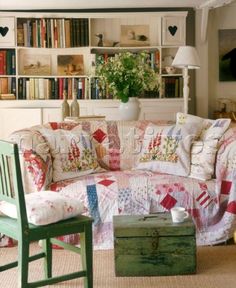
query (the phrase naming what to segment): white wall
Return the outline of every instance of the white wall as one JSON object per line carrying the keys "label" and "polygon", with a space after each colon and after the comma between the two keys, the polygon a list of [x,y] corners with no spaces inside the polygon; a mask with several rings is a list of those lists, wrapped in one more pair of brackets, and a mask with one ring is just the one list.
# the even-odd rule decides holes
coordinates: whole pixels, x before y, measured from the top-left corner
{"label": "white wall", "polygon": [[217,98],[229,98],[236,101],[236,81],[232,82],[219,82],[219,70],[218,66],[219,62],[218,43],[218,29],[236,29],[236,4],[232,4],[211,10],[210,9],[208,23],[207,40],[203,44],[200,39],[201,12],[197,11],[196,24],[196,34],[197,38],[196,41],[197,45],[196,45],[200,55],[201,63],[201,68],[197,74],[197,115],[204,117],[212,117],[213,110],[217,109]]}
{"label": "white wall", "polygon": [[200,60],[200,69],[196,69],[196,114],[201,117],[208,117],[208,63],[208,43],[207,39],[204,43],[201,40],[201,31],[202,11],[197,9],[196,14],[196,47],[199,54]]}

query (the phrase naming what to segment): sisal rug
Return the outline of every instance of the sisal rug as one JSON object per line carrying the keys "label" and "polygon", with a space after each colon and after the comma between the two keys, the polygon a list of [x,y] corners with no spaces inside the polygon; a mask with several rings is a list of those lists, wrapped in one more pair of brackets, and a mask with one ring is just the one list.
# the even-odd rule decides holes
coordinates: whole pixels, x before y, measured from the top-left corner
{"label": "sisal rug", "polygon": [[[203,247],[197,247],[197,273],[193,275],[176,276],[146,277],[116,277],[114,273],[114,260],[113,250],[99,251],[94,251],[94,288],[169,288],[192,288],[236,288],[236,245],[221,245],[223,246]],[[60,250],[53,251],[55,273],[59,274],[69,270],[71,271],[80,265],[79,256],[73,253]],[[17,288],[17,269],[12,269],[0,273],[0,287],[9,288]],[[0,264],[4,263],[5,259],[15,259],[18,247],[12,248],[0,248]],[[30,279],[39,279],[43,274],[41,273],[42,261],[39,260],[31,264],[30,271]],[[83,283],[82,278],[53,285],[46,287],[51,287],[66,288],[70,287],[83,288]],[[32,244],[32,252],[38,250],[37,244]]]}

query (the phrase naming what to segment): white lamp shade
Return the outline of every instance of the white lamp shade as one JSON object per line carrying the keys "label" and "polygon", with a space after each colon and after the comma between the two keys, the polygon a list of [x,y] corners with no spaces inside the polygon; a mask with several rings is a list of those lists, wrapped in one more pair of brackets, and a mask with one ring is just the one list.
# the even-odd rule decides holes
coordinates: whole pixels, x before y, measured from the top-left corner
{"label": "white lamp shade", "polygon": [[200,68],[200,62],[199,57],[195,48],[196,47],[188,46],[180,46],[178,50],[174,59],[171,65],[180,68],[185,68],[185,67],[189,69],[196,69]]}

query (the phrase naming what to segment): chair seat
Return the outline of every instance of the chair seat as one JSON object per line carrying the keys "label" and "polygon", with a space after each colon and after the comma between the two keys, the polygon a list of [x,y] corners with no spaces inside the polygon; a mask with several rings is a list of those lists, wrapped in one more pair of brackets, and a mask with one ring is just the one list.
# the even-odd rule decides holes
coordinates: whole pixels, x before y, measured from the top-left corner
{"label": "chair seat", "polygon": [[[83,215],[79,215],[79,216],[64,220],[58,222],[43,226],[37,226],[29,223],[29,229],[30,233],[29,237],[30,241],[36,241],[42,239],[42,236],[46,235],[48,238],[61,236],[64,231],[69,232],[65,235],[76,233],[80,233],[84,231],[84,225],[91,224],[93,220],[89,217]],[[17,228],[17,219],[14,219],[7,216],[0,216],[0,225],[2,226],[1,230],[3,234],[6,234],[14,239],[18,240],[19,234]]]}

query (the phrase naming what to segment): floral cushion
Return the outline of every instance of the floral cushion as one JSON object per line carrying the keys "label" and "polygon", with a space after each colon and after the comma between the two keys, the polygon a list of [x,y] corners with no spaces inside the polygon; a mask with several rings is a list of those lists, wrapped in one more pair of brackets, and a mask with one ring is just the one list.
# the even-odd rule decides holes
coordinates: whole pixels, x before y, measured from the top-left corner
{"label": "floral cushion", "polygon": [[42,133],[47,140],[51,153],[53,160],[53,182],[76,177],[89,174],[95,172],[99,167],[96,157],[95,149],[88,133],[79,127],[75,127],[70,130],[65,130],[61,129],[53,130],[45,128],[42,128],[40,132]]}
{"label": "floral cushion", "polygon": [[36,128],[40,126],[35,126],[35,127],[28,129],[21,130],[10,135],[9,140],[17,143],[19,148],[19,152],[21,167],[22,174],[25,191],[34,192],[44,190],[48,188],[46,188],[52,180],[52,159],[49,148],[43,136]]}
{"label": "floral cushion", "polygon": [[199,134],[201,126],[195,125],[193,128],[191,124],[180,125],[164,126],[156,126],[150,123],[147,127],[145,132],[141,154],[137,168],[140,169],[150,170],[154,172],[160,172],[183,176],[189,175],[190,169],[190,147],[193,139]]}
{"label": "floral cushion", "polygon": [[176,121],[179,125],[188,123],[194,125],[202,123],[202,128],[201,133],[198,139],[193,144],[191,151],[191,156],[190,177],[202,180],[208,180],[212,178],[214,174],[214,170],[218,143],[218,139],[219,140],[230,125],[231,119],[223,119],[225,118],[215,120],[205,119],[193,115],[181,113],[177,113]]}
{"label": "floral cushion", "polygon": [[[71,199],[63,196],[56,192],[50,191],[42,191],[28,194],[25,196],[26,208],[27,212],[28,222],[37,225],[45,225],[74,217],[84,212],[84,206],[79,200],[75,199]],[[4,214],[12,218],[17,218],[17,213],[16,206],[10,203],[4,201],[0,201],[0,211]]]}
{"label": "floral cushion", "polygon": [[218,140],[209,140],[205,141],[199,140],[201,141],[194,141],[194,142],[191,149],[191,163],[190,170],[191,168],[190,177],[202,180],[206,180],[211,179],[213,174],[214,174],[214,168],[217,149],[217,146]]}

